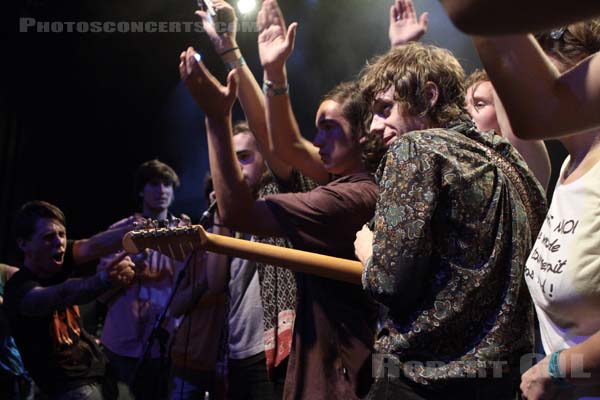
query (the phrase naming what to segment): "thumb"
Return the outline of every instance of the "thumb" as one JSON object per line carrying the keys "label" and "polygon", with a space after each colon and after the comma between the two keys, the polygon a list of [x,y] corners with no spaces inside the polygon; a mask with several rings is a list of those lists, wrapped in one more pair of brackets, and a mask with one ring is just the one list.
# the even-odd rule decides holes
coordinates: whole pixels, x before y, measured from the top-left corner
{"label": "thumb", "polygon": [[112,269],[122,261],[128,254],[128,253],[124,251],[120,251],[112,260],[111,259],[106,269],[109,270],[111,270]]}
{"label": "thumb", "polygon": [[198,15],[202,22],[207,22],[208,20],[208,16],[206,12],[202,10],[199,10],[195,11],[195,14]]}
{"label": "thumb", "polygon": [[428,12],[424,12],[420,17],[420,24],[425,28],[427,28],[428,24]]}
{"label": "thumb", "polygon": [[228,100],[235,99],[237,96],[239,77],[238,73],[236,69],[234,69],[228,74],[227,79],[227,98]]}
{"label": "thumb", "polygon": [[294,21],[288,28],[288,30],[286,36],[286,46],[288,50],[292,50],[294,47],[295,40],[297,27],[298,27],[298,23]]}

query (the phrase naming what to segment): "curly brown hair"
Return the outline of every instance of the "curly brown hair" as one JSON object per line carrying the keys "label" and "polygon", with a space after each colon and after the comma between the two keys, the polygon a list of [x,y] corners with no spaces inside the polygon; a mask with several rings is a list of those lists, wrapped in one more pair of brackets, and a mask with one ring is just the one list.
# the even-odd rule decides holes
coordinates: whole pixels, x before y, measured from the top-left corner
{"label": "curly brown hair", "polygon": [[[411,115],[427,116],[435,126],[442,126],[464,114],[464,87],[465,74],[463,68],[450,51],[434,46],[411,42],[411,43],[392,49],[387,53],[372,60],[362,71],[360,80],[363,95],[368,104],[372,104],[377,94],[386,90],[393,82],[395,86],[395,99],[406,107]],[[431,108],[427,94],[427,82],[432,82],[438,87],[438,100]]]}

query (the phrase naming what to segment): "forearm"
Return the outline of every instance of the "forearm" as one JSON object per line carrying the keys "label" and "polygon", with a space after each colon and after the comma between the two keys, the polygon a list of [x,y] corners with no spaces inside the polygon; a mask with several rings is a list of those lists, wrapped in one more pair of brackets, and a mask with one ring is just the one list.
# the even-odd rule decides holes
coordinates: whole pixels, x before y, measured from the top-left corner
{"label": "forearm", "polygon": [[494,90],[494,102],[498,124],[503,135],[522,156],[530,169],[546,191],[548,185],[551,173],[551,165],[550,160],[546,146],[542,140],[533,140],[529,141],[520,139],[514,135],[511,125],[503,105]]}
{"label": "forearm", "polygon": [[600,385],[600,330],[583,342],[575,346],[565,350],[560,354],[559,361],[561,370],[566,376],[568,381],[578,386],[593,385]]}
{"label": "forearm", "polygon": [[[239,78],[238,87],[238,97],[248,123],[249,127],[257,141],[260,151],[273,173],[280,179],[285,181],[288,180],[291,174],[291,169],[290,165],[280,160],[271,150],[271,146],[267,129],[265,102],[264,96],[260,87],[248,65],[245,64],[237,69]],[[222,60],[226,63],[239,59],[243,56],[239,49],[225,55]],[[238,47],[234,40],[227,45],[231,48]]]}
{"label": "forearm", "polygon": [[600,3],[596,0],[579,0],[576,6],[566,8],[563,3],[558,0],[530,0],[526,1],[516,0],[506,0],[501,2],[485,0],[440,0],[451,20],[460,30],[471,34],[492,35],[512,33],[522,33],[533,32],[588,19],[600,14]]}
{"label": "forearm", "polygon": [[128,225],[122,227],[106,230],[108,231],[101,232],[87,239],[76,240],[73,245],[73,256],[75,264],[82,264],[109,255],[118,251],[122,246],[122,237],[133,228]]}
{"label": "forearm", "polygon": [[[275,96],[266,96],[266,114],[268,135],[272,146],[271,151],[276,154],[284,161],[300,172],[321,184],[329,182],[329,176],[320,159],[317,148],[302,136],[292,109],[289,93]],[[279,84],[287,82],[287,74],[285,69],[265,69],[264,79]]]}
{"label": "forearm", "polygon": [[516,136],[522,139],[538,139],[550,136],[554,137],[570,133],[574,118],[578,114],[579,102],[571,89],[561,83],[559,79],[560,75],[531,35],[525,36],[519,35],[494,38],[474,38],[474,42],[479,53],[482,62],[504,106]]}
{"label": "forearm", "polygon": [[36,316],[47,315],[57,309],[73,305],[86,303],[93,300],[100,295],[112,287],[112,284],[102,279],[99,274],[91,277],[83,279],[70,279],[58,285],[46,287],[37,287],[28,292],[23,299],[21,305],[21,310],[25,315]]}
{"label": "forearm", "polygon": [[251,191],[244,179],[235,154],[232,138],[230,116],[222,119],[206,119],[208,146],[209,144],[209,161],[218,207],[218,211],[224,224],[229,226],[243,222],[251,212],[255,202]]}

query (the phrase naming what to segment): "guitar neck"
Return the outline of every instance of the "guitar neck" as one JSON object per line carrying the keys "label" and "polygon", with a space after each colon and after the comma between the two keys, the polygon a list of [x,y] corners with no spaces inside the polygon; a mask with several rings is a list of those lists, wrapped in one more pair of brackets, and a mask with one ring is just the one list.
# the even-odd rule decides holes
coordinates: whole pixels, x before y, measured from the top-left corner
{"label": "guitar neck", "polygon": [[359,285],[361,281],[363,266],[359,261],[345,259],[260,243],[209,233],[200,226],[189,226],[189,227],[169,229],[154,229],[130,232],[123,238],[123,246],[129,253],[137,253],[149,247],[177,260],[184,260],[192,251],[199,249],[287,268],[295,272],[300,272]]}
{"label": "guitar neck", "polygon": [[358,261],[339,258],[282,247],[233,238],[225,236],[207,233],[206,250],[232,256],[287,268],[293,271],[316,275],[322,277],[360,285],[363,269],[362,264]]}

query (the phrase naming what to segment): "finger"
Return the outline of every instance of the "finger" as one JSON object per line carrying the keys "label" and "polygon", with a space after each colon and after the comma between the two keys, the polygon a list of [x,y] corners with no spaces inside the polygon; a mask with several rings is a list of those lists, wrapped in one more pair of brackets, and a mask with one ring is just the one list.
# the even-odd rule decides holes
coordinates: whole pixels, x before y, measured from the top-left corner
{"label": "finger", "polygon": [[257,19],[256,21],[259,32],[261,32],[265,27],[266,23],[265,8],[265,4],[263,3],[257,15]]}
{"label": "finger", "polygon": [[208,15],[205,11],[201,10],[198,10],[194,12],[196,13],[194,14],[198,15],[202,22],[208,22]]}
{"label": "finger", "polygon": [[237,96],[239,77],[237,71],[235,69],[231,71],[230,72],[227,77],[227,99],[231,101],[233,101]]}
{"label": "finger", "polygon": [[189,76],[193,73],[195,66],[196,61],[194,57],[194,55],[195,51],[194,51],[193,47],[189,47],[186,51],[185,60],[186,70],[186,74]]}
{"label": "finger", "polygon": [[186,52],[182,52],[180,55],[180,61],[179,68],[180,78],[184,81],[187,77],[186,64],[185,66],[186,61],[185,56],[186,56]]}
{"label": "finger", "polygon": [[405,19],[406,17],[406,8],[405,1],[403,0],[398,0],[396,4],[398,11],[398,18],[401,19]]}
{"label": "finger", "polygon": [[428,25],[428,16],[429,16],[428,12],[425,12],[421,15],[420,20],[420,25],[424,28],[426,29]]}
{"label": "finger", "polygon": [[295,22],[290,25],[286,37],[286,49],[289,51],[293,50],[295,41],[297,26],[298,28],[298,24],[299,23]]}
{"label": "finger", "polygon": [[412,0],[406,0],[406,9],[407,17],[412,20],[416,20],[416,13],[414,9],[414,5]]}
{"label": "finger", "polygon": [[398,11],[395,5],[392,5],[390,8],[390,23],[394,23],[399,17]]}
{"label": "finger", "polygon": [[120,263],[120,262],[129,254],[124,251],[122,251],[116,255],[112,260],[111,259],[108,265],[107,264],[107,269],[111,269],[116,265]]}

